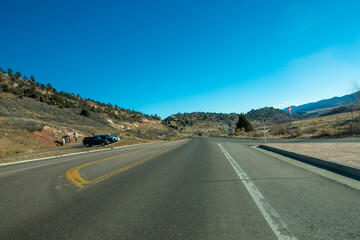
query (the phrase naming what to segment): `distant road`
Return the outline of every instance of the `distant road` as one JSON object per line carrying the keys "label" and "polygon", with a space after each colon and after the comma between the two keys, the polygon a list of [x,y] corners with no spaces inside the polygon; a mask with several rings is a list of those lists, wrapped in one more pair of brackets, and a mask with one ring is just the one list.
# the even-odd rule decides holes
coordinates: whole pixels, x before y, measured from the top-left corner
{"label": "distant road", "polygon": [[196,138],[167,142],[146,144],[125,148],[95,152],[32,162],[0,166],[0,239],[360,239],[360,182],[339,175],[255,148],[257,141],[253,141],[221,138]]}
{"label": "distant road", "polygon": [[[315,138],[313,139],[279,139],[274,140],[272,139],[266,141],[269,143],[312,143],[310,142],[319,143],[360,143],[360,138]],[[0,158],[1,160],[10,159],[16,157],[28,156],[36,154],[43,153],[58,151],[73,149],[79,149],[84,148],[83,144],[79,143],[78,144],[74,144],[48,149],[28,153],[20,154],[13,156],[8,157]],[[265,140],[259,139],[260,140],[238,139],[232,139],[241,143],[254,144],[254,145],[263,144]],[[219,137],[222,139],[228,139],[230,138]]]}

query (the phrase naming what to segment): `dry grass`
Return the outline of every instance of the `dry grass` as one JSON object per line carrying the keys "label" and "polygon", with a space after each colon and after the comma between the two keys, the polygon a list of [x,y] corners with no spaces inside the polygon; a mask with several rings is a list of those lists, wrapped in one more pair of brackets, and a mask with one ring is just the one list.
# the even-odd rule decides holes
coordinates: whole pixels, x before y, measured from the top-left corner
{"label": "dry grass", "polygon": [[339,162],[351,165],[360,167],[360,143],[272,143],[267,145],[278,148],[306,155],[322,158]]}
{"label": "dry grass", "polygon": [[[344,113],[333,115],[301,120],[293,122],[293,130],[290,126],[290,123],[276,124],[268,127],[268,131],[267,134],[269,138],[306,138],[329,137],[359,136],[360,136],[360,111],[358,111],[353,113],[354,121],[351,113]],[[260,127],[257,131],[263,131]]]}
{"label": "dry grass", "polygon": [[[146,119],[142,122],[124,122],[102,113],[96,113],[92,112],[89,118],[80,116],[79,109],[61,109],[38,101],[30,98],[21,98],[9,93],[0,92],[0,158],[6,157],[48,149],[61,145],[63,136],[70,135],[75,131],[80,142],[84,137],[96,134],[107,134],[123,132],[127,129],[132,130],[128,135],[120,136],[127,141],[139,143],[140,142],[146,142],[149,140],[163,140],[170,139],[176,136],[175,132],[165,135],[164,133],[170,131],[157,121],[153,121]],[[148,139],[143,141],[138,138]]]}
{"label": "dry grass", "polygon": [[26,152],[30,152],[45,149],[50,147],[54,147],[54,145],[50,146],[48,143],[44,142],[37,138],[32,137],[30,133],[18,130],[9,130],[4,131],[0,131],[0,145],[2,146],[0,149],[0,157],[5,157],[13,155],[20,154]]}

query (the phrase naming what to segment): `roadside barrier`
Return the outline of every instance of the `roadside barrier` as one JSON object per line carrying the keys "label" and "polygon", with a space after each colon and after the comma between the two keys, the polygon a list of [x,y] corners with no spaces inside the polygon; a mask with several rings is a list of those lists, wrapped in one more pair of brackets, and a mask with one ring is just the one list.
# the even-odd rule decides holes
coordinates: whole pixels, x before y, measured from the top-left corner
{"label": "roadside barrier", "polygon": [[259,145],[259,149],[260,148],[270,151],[304,162],[316,165],[324,168],[329,169],[347,176],[360,180],[360,168],[358,167],[332,161],[324,159],[314,157],[300,154],[276,148],[265,145]]}

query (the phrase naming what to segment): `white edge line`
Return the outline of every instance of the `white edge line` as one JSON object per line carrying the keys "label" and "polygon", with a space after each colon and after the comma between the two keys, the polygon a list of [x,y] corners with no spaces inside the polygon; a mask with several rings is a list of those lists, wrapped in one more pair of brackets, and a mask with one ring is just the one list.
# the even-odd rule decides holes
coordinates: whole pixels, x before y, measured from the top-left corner
{"label": "white edge line", "polygon": [[4,163],[0,164],[0,168],[2,166],[19,164],[21,163],[25,163],[37,161],[45,160],[62,157],[69,156],[77,155],[82,154],[90,153],[102,151],[107,151],[117,149],[134,147],[139,145],[143,145],[150,144],[152,143],[145,143],[141,144],[127,145],[122,146],[109,148],[97,150],[86,151],[77,153],[73,153],[69,154],[52,156],[41,158],[26,160],[18,161],[14,162]]}
{"label": "white edge line", "polygon": [[74,158],[68,159],[52,162],[44,163],[46,164],[37,165],[25,168],[17,169],[9,171],[2,172],[1,171],[0,176],[3,175],[9,174],[11,173],[18,172],[26,170],[40,167],[45,166],[52,165],[57,163],[61,163],[69,161],[72,161],[76,159],[79,159],[79,156],[78,158]]}
{"label": "white edge line", "polygon": [[[226,157],[234,169],[247,190],[265,219],[268,224],[275,235],[279,240],[296,240],[296,238],[290,235],[289,230],[284,222],[282,222],[280,218],[278,213],[272,208],[270,204],[265,201],[265,199],[261,193],[256,187],[246,174],[231,156],[220,143],[217,144]],[[282,234],[282,231],[287,232]]]}

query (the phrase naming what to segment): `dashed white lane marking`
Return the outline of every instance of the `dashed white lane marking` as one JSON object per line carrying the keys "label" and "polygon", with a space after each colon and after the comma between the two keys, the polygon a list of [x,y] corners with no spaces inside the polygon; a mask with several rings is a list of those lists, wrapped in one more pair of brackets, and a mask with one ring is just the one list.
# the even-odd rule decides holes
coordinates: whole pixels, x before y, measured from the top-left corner
{"label": "dashed white lane marking", "polygon": [[281,221],[279,214],[271,207],[269,203],[267,203],[264,197],[261,193],[256,187],[246,174],[231,156],[219,142],[218,145],[234,169],[249,193],[268,224],[275,235],[279,240],[296,240],[296,238],[290,234],[289,230],[285,223]]}

